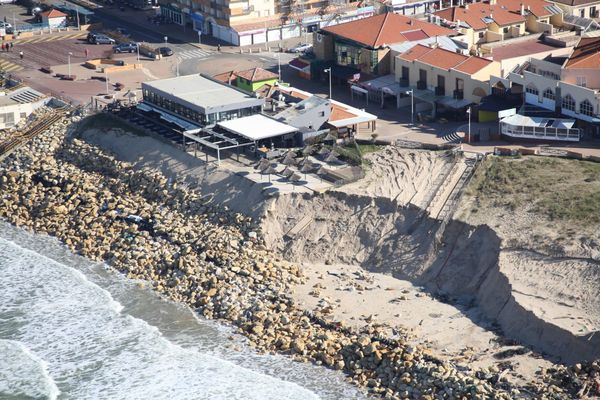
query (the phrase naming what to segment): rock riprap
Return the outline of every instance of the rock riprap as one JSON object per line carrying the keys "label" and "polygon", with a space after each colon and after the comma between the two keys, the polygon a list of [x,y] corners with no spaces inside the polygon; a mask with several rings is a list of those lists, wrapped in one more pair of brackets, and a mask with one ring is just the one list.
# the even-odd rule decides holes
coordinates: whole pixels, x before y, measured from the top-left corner
{"label": "rock riprap", "polygon": [[[94,260],[102,261],[131,278],[148,280],[157,291],[174,300],[188,305],[207,318],[224,320],[234,325],[260,350],[288,354],[298,360],[312,362],[346,372],[349,380],[385,398],[449,399],[471,398],[478,399],[506,399],[519,397],[521,392],[502,379],[498,371],[462,371],[434,357],[426,348],[411,345],[405,338],[386,338],[372,326],[357,332],[340,324],[323,322],[322,315],[307,314],[288,297],[293,286],[304,280],[298,267],[281,259],[266,248],[258,224],[247,217],[206,201],[208,197],[151,169],[137,169],[78,139],[66,139],[75,128],[66,119],[18,150],[0,163],[0,216],[18,226],[55,236],[73,251]],[[529,386],[526,393],[537,393],[534,397],[567,398],[581,387],[574,384],[564,389],[553,381],[553,385]]]}

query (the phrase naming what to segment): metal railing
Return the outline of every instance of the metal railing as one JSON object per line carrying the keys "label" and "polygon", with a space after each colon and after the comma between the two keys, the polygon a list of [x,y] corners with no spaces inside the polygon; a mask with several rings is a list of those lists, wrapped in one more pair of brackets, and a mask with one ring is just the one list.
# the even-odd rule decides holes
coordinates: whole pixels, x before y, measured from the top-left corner
{"label": "metal railing", "polygon": [[518,126],[502,122],[501,123],[501,133],[508,136],[520,138],[556,140],[565,141],[579,141],[581,135],[579,129],[575,128],[538,127],[536,126]]}

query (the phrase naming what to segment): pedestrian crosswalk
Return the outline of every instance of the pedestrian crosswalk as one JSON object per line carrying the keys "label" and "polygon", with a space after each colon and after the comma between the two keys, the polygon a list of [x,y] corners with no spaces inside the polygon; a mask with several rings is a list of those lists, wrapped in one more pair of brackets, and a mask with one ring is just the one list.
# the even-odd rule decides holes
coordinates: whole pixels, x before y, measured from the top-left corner
{"label": "pedestrian crosswalk", "polygon": [[197,59],[205,58],[213,54],[211,51],[205,50],[199,48],[194,50],[189,50],[178,53],[177,52],[177,57],[182,60]]}
{"label": "pedestrian crosswalk", "polygon": [[7,72],[16,72],[24,69],[25,68],[20,65],[16,64],[8,60],[4,59],[0,59],[0,71]]}
{"label": "pedestrian crosswalk", "polygon": [[14,44],[30,44],[47,42],[52,41],[56,41],[63,40],[84,38],[87,36],[87,32],[76,31],[78,32],[67,33],[65,34],[44,34],[36,36],[14,40]]}

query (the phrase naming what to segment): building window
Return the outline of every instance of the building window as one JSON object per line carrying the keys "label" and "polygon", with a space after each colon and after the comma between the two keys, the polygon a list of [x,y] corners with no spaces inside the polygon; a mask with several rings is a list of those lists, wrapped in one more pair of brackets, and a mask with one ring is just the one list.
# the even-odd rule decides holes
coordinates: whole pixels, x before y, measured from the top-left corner
{"label": "building window", "polygon": [[581,18],[585,18],[585,9],[583,8],[579,10],[579,13]]}
{"label": "building window", "polygon": [[535,86],[530,84],[526,88],[526,92],[530,94],[538,96],[539,95],[539,91],[538,90]]}
{"label": "building window", "polygon": [[479,32],[479,36],[480,40],[482,38],[484,38],[485,32]]}
{"label": "building window", "polygon": [[326,112],[323,111],[319,112],[319,116],[322,117],[326,116],[325,115],[325,113]]}
{"label": "building window", "polygon": [[508,33],[509,31],[509,27],[504,27],[503,30],[504,33]]}
{"label": "building window", "polygon": [[575,102],[573,98],[569,95],[566,95],[562,100],[562,107],[564,110],[575,111]]}
{"label": "building window", "polygon": [[360,62],[360,49],[355,47],[336,43],[335,46],[336,60],[338,65],[349,66],[358,66]]}
{"label": "building window", "polygon": [[596,9],[596,6],[592,6],[591,8],[590,6],[589,14],[590,18],[596,18],[598,17]]}
{"label": "building window", "polygon": [[547,88],[543,93],[543,97],[550,100],[555,100],[555,96],[553,90],[549,88]]}
{"label": "building window", "polygon": [[580,103],[579,110],[580,114],[582,114],[588,116],[592,116],[593,114],[593,106],[587,99]]}
{"label": "building window", "polygon": [[583,87],[587,87],[587,81],[585,76],[580,76],[582,77],[577,77],[577,85]]}

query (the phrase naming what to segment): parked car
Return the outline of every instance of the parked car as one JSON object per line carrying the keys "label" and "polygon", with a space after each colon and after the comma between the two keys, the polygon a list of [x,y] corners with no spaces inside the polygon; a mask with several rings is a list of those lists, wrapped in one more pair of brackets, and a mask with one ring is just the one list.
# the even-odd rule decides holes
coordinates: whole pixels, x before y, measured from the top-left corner
{"label": "parked car", "polygon": [[90,42],[90,43],[97,44],[109,44],[113,45],[115,44],[115,40],[107,36],[102,34],[99,34],[94,36]]}
{"label": "parked car", "polygon": [[13,33],[13,28],[11,24],[7,22],[4,22],[0,21],[0,29],[4,29],[8,35]]}
{"label": "parked car", "polygon": [[299,43],[298,45],[288,50],[291,53],[302,53],[307,51],[312,50],[313,46],[312,44],[303,43]]}
{"label": "parked car", "polygon": [[175,53],[168,47],[159,47],[158,50],[159,54],[164,57],[169,56],[171,56]]}
{"label": "parked car", "polygon": [[113,47],[114,54],[115,53],[132,53],[137,51],[137,44],[132,42],[128,43],[122,43]]}

